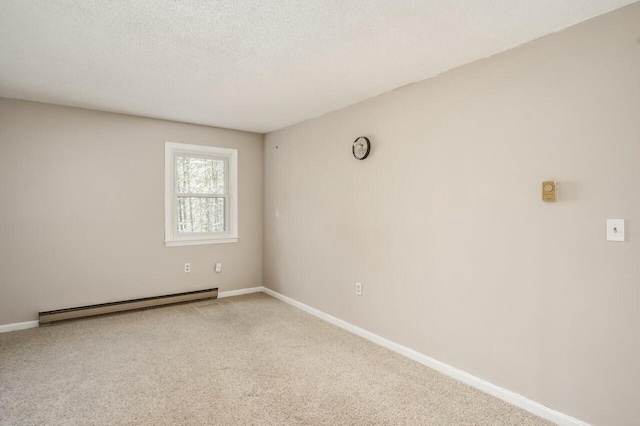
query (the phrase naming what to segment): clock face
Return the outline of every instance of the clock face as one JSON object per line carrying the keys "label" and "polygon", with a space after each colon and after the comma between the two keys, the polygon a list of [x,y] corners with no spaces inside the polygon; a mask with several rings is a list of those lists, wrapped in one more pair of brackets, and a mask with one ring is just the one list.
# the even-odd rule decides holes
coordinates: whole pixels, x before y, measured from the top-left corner
{"label": "clock face", "polygon": [[370,142],[368,138],[364,137],[358,137],[354,142],[352,151],[355,158],[359,160],[364,160],[368,155],[370,151]]}

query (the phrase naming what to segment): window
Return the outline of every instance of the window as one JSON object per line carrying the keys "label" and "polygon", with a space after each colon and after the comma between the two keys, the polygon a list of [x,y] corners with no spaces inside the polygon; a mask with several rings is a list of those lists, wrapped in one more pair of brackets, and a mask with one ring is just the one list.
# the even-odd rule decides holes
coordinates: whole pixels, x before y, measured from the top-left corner
{"label": "window", "polygon": [[166,142],[165,149],[165,246],[174,246],[225,243],[238,242],[237,185],[237,171],[238,155],[237,150],[222,148]]}

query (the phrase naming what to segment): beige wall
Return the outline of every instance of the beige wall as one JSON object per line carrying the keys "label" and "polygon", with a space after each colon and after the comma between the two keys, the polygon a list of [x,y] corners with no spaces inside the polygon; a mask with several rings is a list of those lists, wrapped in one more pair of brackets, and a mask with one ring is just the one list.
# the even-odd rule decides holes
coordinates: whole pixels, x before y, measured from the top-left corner
{"label": "beige wall", "polygon": [[[639,425],[640,417],[640,84],[640,4],[636,4],[524,46],[265,136],[264,285],[281,293],[551,407],[599,426]],[[606,218],[626,218],[628,243],[605,242]],[[360,134],[372,138],[373,152],[364,162],[351,158],[351,142]],[[560,180],[560,202],[553,204],[540,201],[542,180]],[[364,286],[364,296],[356,297],[353,284],[359,280]]]}
{"label": "beige wall", "polygon": [[[261,285],[262,261],[262,207],[263,135],[36,103],[0,99],[0,325],[36,319],[39,311],[201,289],[217,286],[222,291]],[[240,239],[239,243],[168,248],[164,247],[164,141],[235,148],[239,149],[239,213]],[[213,273],[214,262],[223,262],[223,273]],[[183,273],[185,262],[191,262],[192,273]]]}

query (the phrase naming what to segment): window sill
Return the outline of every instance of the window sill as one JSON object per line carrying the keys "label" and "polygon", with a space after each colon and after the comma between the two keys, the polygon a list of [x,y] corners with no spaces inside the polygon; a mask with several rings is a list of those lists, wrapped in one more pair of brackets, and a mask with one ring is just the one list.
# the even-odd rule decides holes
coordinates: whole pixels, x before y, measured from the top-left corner
{"label": "window sill", "polygon": [[222,244],[227,243],[237,243],[239,239],[238,237],[227,237],[223,238],[208,239],[190,240],[175,240],[165,241],[165,246],[168,247],[184,246],[199,245]]}

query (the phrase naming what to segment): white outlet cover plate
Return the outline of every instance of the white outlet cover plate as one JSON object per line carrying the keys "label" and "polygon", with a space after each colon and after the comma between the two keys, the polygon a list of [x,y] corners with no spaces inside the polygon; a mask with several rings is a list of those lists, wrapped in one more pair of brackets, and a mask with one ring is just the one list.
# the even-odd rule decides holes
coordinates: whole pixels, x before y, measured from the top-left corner
{"label": "white outlet cover plate", "polygon": [[625,240],[625,228],[624,230],[625,221],[622,219],[607,219],[607,241],[624,242]]}

